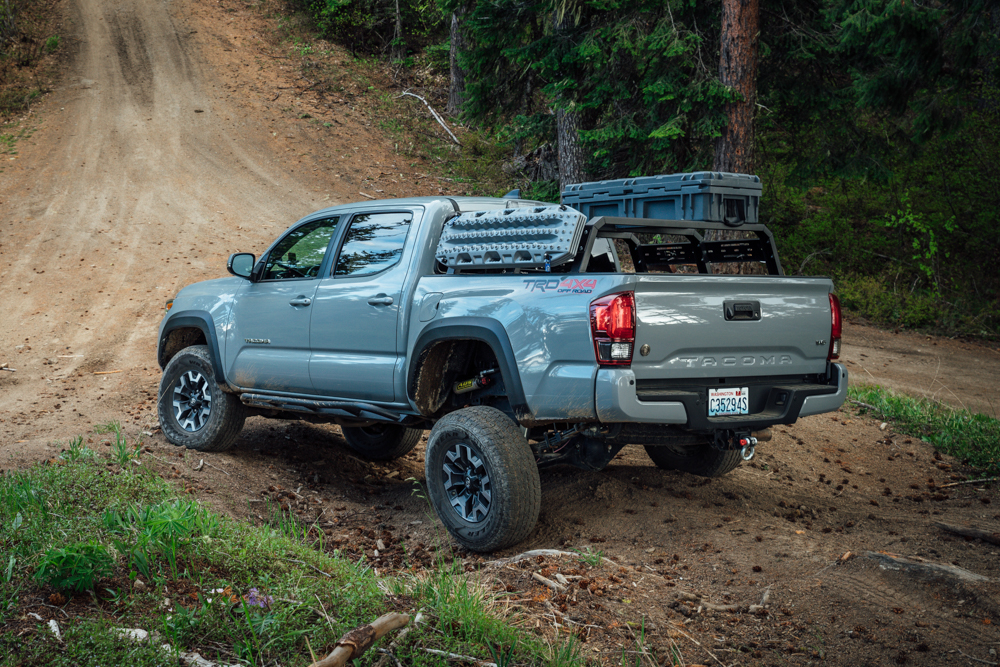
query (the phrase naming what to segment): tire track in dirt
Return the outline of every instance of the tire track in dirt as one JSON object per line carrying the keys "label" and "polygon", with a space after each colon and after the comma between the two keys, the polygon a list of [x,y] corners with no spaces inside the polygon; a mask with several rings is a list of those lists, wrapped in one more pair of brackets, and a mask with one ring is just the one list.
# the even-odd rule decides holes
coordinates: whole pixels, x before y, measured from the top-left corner
{"label": "tire track in dirt", "polygon": [[[66,37],[78,46],[66,88],[48,99],[38,111],[41,127],[16,161],[7,164],[0,187],[0,304],[0,357],[18,372],[3,381],[16,390],[0,392],[0,415],[11,414],[20,425],[0,422],[0,442],[43,448],[48,440],[87,431],[93,423],[117,418],[139,389],[157,381],[156,330],[164,304],[182,285],[223,274],[227,254],[239,250],[260,252],[280,230],[319,206],[316,180],[287,174],[257,125],[215,92],[211,69],[191,44],[188,9],[154,0],[138,0],[109,4],[94,0],[73,0],[75,34]],[[70,414],[59,396],[68,391],[81,398]],[[122,371],[95,377],[93,371]]]}
{"label": "tire track in dirt", "polygon": [[[981,597],[956,581],[944,578],[927,581],[916,576],[886,571],[869,559],[858,558],[829,570],[818,579],[823,583],[821,601],[831,606],[831,615],[842,615],[846,609],[865,631],[857,634],[871,633],[878,637],[889,618],[898,617],[909,620],[909,625],[936,643],[946,640],[960,645],[975,646],[1000,640],[1000,630],[991,624],[983,624],[984,615],[996,615],[997,605],[987,598],[977,599],[976,609],[979,617],[970,617],[960,611],[966,603]],[[898,645],[896,637],[881,638],[882,643],[892,646]],[[867,616],[868,621],[858,618],[859,611]],[[809,590],[802,597],[815,595]]]}
{"label": "tire track in dirt", "polygon": [[138,106],[144,109],[152,107],[153,77],[152,62],[146,51],[147,37],[140,21],[131,8],[123,7],[109,16],[112,32],[111,36],[121,74],[128,86],[128,93],[133,96]]}

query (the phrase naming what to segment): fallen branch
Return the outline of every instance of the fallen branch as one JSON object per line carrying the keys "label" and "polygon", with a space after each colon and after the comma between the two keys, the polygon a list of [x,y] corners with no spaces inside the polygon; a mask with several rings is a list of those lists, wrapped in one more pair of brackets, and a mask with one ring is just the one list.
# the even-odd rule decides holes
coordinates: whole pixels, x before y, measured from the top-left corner
{"label": "fallen branch", "polygon": [[460,660],[473,663],[482,667],[497,667],[496,663],[481,660],[477,658],[443,651],[425,648],[424,651],[432,654],[441,656],[451,660]]}
{"label": "fallen branch", "polygon": [[945,488],[957,486],[962,485],[974,484],[978,483],[993,482],[1000,481],[1000,477],[994,477],[990,478],[986,478],[971,480],[967,480],[940,485],[936,488]]}
{"label": "fallen branch", "polygon": [[692,602],[698,605],[699,610],[704,609],[721,612],[739,612],[745,610],[745,606],[736,604],[726,605],[720,605],[704,601],[703,596],[700,594],[683,591],[678,591],[677,597],[684,600]]}
{"label": "fallen branch", "polygon": [[461,145],[458,139],[447,126],[442,118],[431,106],[424,98],[412,93],[405,91],[398,97],[411,96],[423,102],[437,122],[441,125],[457,145]]}
{"label": "fallen branch", "polygon": [[373,200],[378,199],[375,197],[359,191],[358,195],[359,194],[369,199]]}
{"label": "fallen branch", "polygon": [[531,576],[535,580],[544,585],[550,588],[557,593],[561,593],[565,592],[565,587],[560,584],[556,583],[536,572],[533,572]]}
{"label": "fallen branch", "polygon": [[101,375],[114,374],[124,372],[121,370],[115,370],[111,371],[103,371],[93,372],[94,375]]}
{"label": "fallen branch", "polygon": [[934,522],[935,526],[945,531],[968,538],[979,539],[995,545],[1000,545],[1000,533],[995,532],[991,533],[986,531],[975,528],[952,525],[939,522]]}
{"label": "fallen branch", "polygon": [[408,625],[410,618],[407,614],[389,613],[378,618],[370,624],[351,630],[340,639],[334,649],[328,656],[317,662],[312,663],[309,667],[342,667],[350,661],[358,658],[379,639],[390,632]]}

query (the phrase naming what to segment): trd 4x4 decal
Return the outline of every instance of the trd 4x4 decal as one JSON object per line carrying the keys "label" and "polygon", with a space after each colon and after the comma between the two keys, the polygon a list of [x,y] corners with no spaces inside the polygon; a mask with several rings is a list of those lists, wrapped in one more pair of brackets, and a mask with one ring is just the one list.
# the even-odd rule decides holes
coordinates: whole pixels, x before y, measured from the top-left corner
{"label": "trd 4x4 decal", "polygon": [[562,280],[556,279],[534,279],[524,280],[525,285],[525,289],[532,292],[537,291],[545,292],[554,291],[558,293],[573,294],[591,294],[597,285],[597,279],[587,279],[567,278]]}

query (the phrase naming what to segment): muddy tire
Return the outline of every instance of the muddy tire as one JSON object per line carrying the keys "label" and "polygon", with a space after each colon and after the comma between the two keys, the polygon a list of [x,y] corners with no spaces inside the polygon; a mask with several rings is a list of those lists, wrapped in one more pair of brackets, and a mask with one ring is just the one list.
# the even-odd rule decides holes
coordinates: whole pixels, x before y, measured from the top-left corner
{"label": "muddy tire", "polygon": [[540,510],[541,489],[538,469],[532,452],[524,437],[513,421],[496,408],[476,406],[453,412],[436,423],[429,436],[425,458],[426,483],[430,500],[439,518],[457,542],[472,551],[487,552],[505,548],[523,541],[535,526]]}
{"label": "muddy tire", "polygon": [[233,446],[245,422],[247,410],[236,395],[224,392],[216,381],[207,345],[195,345],[183,349],[171,359],[164,370],[159,389],[158,412],[160,426],[167,440],[173,444],[204,452],[216,452],[228,450]]}
{"label": "muddy tire", "polygon": [[367,427],[341,427],[344,438],[348,446],[359,455],[370,460],[389,460],[399,458],[411,451],[419,443],[423,430],[409,428],[394,424],[378,424]]}
{"label": "muddy tire", "polygon": [[660,468],[671,470],[677,470],[703,477],[721,477],[739,466],[742,459],[741,450],[722,451],[707,443],[680,447],[646,445],[645,450],[652,461]]}

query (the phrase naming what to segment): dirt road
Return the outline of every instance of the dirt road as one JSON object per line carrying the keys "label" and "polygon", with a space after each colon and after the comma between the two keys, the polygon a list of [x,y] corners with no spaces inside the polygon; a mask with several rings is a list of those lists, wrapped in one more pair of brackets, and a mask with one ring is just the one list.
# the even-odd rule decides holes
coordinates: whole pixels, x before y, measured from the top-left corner
{"label": "dirt road", "polygon": [[[325,102],[307,96],[294,68],[275,55],[274,26],[242,4],[177,2],[72,0],[71,73],[38,111],[39,129],[0,176],[0,360],[17,372],[0,372],[0,467],[15,467],[52,456],[70,437],[117,418],[132,436],[155,425],[156,329],[165,300],[186,283],[223,274],[226,255],[237,250],[258,251],[299,216],[337,201],[356,199],[361,183],[383,183],[384,196],[441,192],[419,178],[420,165],[399,164],[389,145],[344,99]],[[754,462],[713,482],[655,469],[641,450],[627,450],[600,474],[561,468],[543,473],[543,515],[525,547],[598,549],[618,564],[592,574],[600,583],[566,601],[568,617],[590,622],[585,650],[614,663],[635,629],[627,623],[647,619],[655,647],[678,641],[688,662],[795,664],[825,659],[833,664],[977,664],[958,651],[995,664],[1000,620],[998,546],[948,537],[933,522],[967,523],[998,531],[997,491],[973,485],[948,486],[959,467],[936,459],[926,445],[844,412],[805,419],[779,431]],[[348,554],[369,556],[378,537],[389,545],[382,567],[404,566],[402,546],[418,563],[441,540],[432,518],[405,478],[423,479],[422,449],[391,465],[368,465],[347,456],[336,429],[253,418],[232,453],[196,456],[175,450],[157,434],[147,439],[149,459],[200,497],[242,517],[264,496],[276,498],[318,525]],[[853,377],[996,415],[995,379],[1000,376],[1000,353],[987,346],[847,325],[844,353]],[[887,551],[966,569],[993,581],[963,580],[953,573],[907,570],[863,554]],[[524,604],[531,619],[550,612],[522,568],[498,573],[510,590],[533,590]],[[757,604],[768,589],[771,602],[762,615],[719,611],[678,595],[680,589],[710,604]]]}
{"label": "dirt road", "polygon": [[[305,213],[339,202],[350,187],[356,200],[357,182],[366,170],[393,163],[393,156],[350,110],[340,113],[336,133],[281,109],[284,99],[271,105],[272,95],[294,72],[261,72],[252,59],[269,57],[270,39],[252,33],[241,38],[226,30],[227,17],[218,6],[209,14],[197,4],[132,0],[122,3],[74,0],[70,7],[72,32],[62,41],[75,51],[64,85],[48,98],[36,115],[40,126],[32,140],[21,144],[18,158],[7,161],[0,179],[0,360],[17,371],[0,373],[0,436],[21,451],[42,447],[53,438],[64,438],[136,409],[156,382],[155,333],[166,300],[186,283],[224,274],[226,256],[236,250],[259,252],[281,231]],[[351,154],[334,156],[325,142],[335,136],[346,137],[336,148]],[[246,51],[234,54],[230,38],[245,45]]]}

